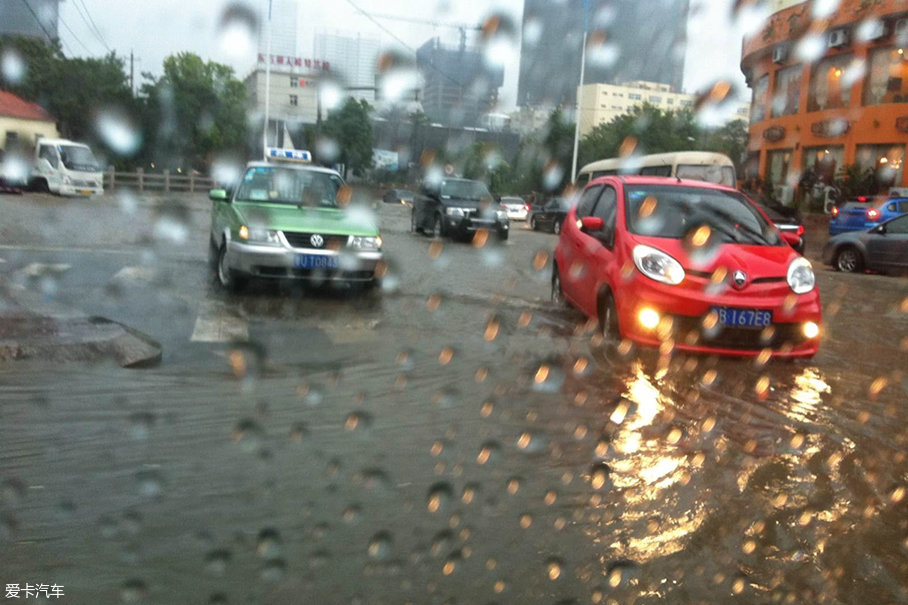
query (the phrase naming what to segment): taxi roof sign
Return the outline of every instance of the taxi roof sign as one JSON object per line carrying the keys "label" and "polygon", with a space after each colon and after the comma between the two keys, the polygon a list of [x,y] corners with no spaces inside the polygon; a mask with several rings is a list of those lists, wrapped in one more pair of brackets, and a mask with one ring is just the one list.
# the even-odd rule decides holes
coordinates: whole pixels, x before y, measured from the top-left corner
{"label": "taxi roof sign", "polygon": [[312,159],[311,153],[306,150],[289,149],[273,147],[268,147],[266,150],[266,161],[279,162],[311,163]]}

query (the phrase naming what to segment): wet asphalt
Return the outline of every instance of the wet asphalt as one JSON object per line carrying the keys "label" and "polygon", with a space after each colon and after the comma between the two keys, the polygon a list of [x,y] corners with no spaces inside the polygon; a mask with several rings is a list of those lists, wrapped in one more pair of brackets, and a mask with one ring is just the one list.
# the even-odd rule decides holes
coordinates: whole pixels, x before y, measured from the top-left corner
{"label": "wet asphalt", "polygon": [[[552,236],[515,223],[507,245],[440,242],[409,232],[409,211],[396,205],[378,208],[390,267],[384,291],[378,294],[259,283],[236,295],[217,289],[205,264],[210,203],[201,196],[151,198],[122,196],[67,201],[47,196],[0,196],[0,275],[51,299],[132,326],[163,344],[163,360],[153,369],[125,370],[112,363],[51,365],[35,361],[0,365],[0,584],[58,584],[71,603],[908,603],[908,364],[908,278],[838,274],[819,265],[819,236],[809,239],[808,255],[816,265],[826,324],[820,353],[810,361],[782,362],[676,356],[667,362],[648,350],[622,357],[599,348],[579,314],[548,303]],[[193,342],[205,322],[224,322],[243,331],[240,341]]]}

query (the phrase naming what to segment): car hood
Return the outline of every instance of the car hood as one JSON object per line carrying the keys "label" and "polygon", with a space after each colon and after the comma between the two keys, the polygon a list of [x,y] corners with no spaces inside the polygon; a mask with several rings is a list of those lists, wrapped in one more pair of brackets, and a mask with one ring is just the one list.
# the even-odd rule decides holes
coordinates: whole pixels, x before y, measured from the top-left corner
{"label": "car hood", "polygon": [[241,221],[252,227],[292,232],[366,236],[378,235],[379,231],[373,216],[369,211],[356,208],[346,209],[299,207],[285,204],[235,203],[235,209]]}
{"label": "car hood", "polygon": [[679,240],[667,238],[636,238],[636,243],[647,245],[663,251],[678,260],[686,270],[692,270],[705,273],[711,273],[722,266],[729,271],[742,270],[753,277],[785,277],[790,263],[800,256],[789,245],[769,246],[724,243],[716,248],[704,250],[702,254],[688,251],[688,247]]}

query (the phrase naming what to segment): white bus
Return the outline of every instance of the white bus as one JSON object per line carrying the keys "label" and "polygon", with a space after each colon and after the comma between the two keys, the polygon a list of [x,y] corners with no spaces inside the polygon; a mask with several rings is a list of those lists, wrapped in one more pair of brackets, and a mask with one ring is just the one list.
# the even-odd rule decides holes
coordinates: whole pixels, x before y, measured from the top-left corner
{"label": "white bus", "polygon": [[600,160],[583,166],[577,176],[577,185],[582,188],[590,181],[601,176],[625,174],[660,176],[670,176],[686,179],[700,180],[735,187],[736,185],[736,175],[733,162],[726,156],[720,153],[700,151],[682,151],[674,152]]}

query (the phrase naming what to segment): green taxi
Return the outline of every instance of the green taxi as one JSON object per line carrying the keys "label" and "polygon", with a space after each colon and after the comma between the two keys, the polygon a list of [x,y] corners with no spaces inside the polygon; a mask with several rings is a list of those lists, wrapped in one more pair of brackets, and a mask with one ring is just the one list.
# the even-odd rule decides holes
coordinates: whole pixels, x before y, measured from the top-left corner
{"label": "green taxi", "polygon": [[249,162],[240,182],[231,190],[211,189],[212,206],[209,259],[221,286],[233,290],[241,288],[249,278],[308,280],[315,283],[338,282],[360,283],[368,287],[379,286],[383,269],[382,239],[373,215],[368,211],[349,207],[349,189],[336,171],[309,164],[310,156],[306,151],[269,149],[269,161]]}

